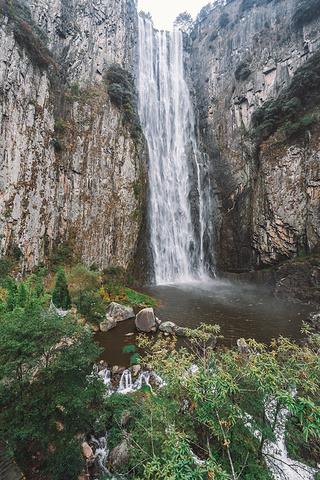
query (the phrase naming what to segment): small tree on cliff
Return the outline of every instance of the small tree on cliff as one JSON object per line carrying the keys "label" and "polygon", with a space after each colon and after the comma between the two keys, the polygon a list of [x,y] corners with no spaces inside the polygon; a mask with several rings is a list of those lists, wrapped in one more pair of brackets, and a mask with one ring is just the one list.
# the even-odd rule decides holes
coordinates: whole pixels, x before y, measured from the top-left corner
{"label": "small tree on cliff", "polygon": [[186,11],[181,13],[176,17],[176,18],[173,24],[174,28],[176,28],[188,34],[192,31],[194,24],[193,20],[190,14]]}
{"label": "small tree on cliff", "polygon": [[71,300],[69,292],[65,273],[62,268],[58,270],[57,275],[56,281],[52,296],[52,300],[55,306],[67,310],[71,305]]}

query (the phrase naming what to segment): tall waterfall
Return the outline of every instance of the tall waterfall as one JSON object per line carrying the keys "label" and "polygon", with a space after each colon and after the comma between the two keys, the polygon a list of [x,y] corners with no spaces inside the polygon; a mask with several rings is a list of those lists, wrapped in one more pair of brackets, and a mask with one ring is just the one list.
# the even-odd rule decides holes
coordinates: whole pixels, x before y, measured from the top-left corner
{"label": "tall waterfall", "polygon": [[195,123],[189,90],[184,79],[182,35],[180,31],[167,32],[154,30],[150,22],[139,17],[139,57],[137,77],[139,96],[139,115],[144,134],[148,143],[149,153],[149,209],[151,244],[153,255],[156,284],[188,281],[201,278],[205,273],[208,265],[213,262],[209,257],[212,253],[212,227],[210,227],[210,197],[209,192],[210,184],[209,169],[198,150],[194,130]]}

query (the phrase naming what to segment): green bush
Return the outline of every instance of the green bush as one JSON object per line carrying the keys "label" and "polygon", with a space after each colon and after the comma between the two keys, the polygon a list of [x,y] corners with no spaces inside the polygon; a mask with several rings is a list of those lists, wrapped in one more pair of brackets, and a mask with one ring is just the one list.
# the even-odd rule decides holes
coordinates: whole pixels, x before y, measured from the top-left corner
{"label": "green bush", "polygon": [[65,273],[62,268],[58,270],[55,286],[53,290],[52,296],[52,300],[55,306],[67,310],[71,305],[71,300],[69,292]]}
{"label": "green bush", "polygon": [[238,66],[235,71],[235,76],[236,80],[241,81],[243,81],[247,79],[251,74],[251,70],[250,70],[248,61],[244,60]]}
{"label": "green bush", "polygon": [[106,78],[108,82],[108,89],[107,89],[111,102],[118,108],[122,110],[123,116],[123,122],[128,124],[130,129],[130,133],[133,140],[137,141],[141,139],[142,135],[142,131],[139,120],[135,112],[137,108],[136,101],[137,94],[135,89],[133,76],[128,71],[124,69],[118,64],[112,64],[109,69],[106,75]]}
{"label": "green bush", "polygon": [[60,132],[62,132],[64,128],[65,124],[65,121],[62,119],[60,119],[55,121],[54,126],[55,131]]}
{"label": "green bush", "polygon": [[254,111],[252,117],[253,135],[259,140],[265,140],[271,135],[275,133],[279,127],[282,127],[288,139],[292,139],[296,135],[304,134],[302,133],[319,119],[308,112],[320,103],[320,51],[317,51],[295,72],[291,84],[285,89],[280,94],[276,99],[266,101],[263,105]]}
{"label": "green bush", "polygon": [[51,53],[47,48],[48,38],[44,31],[33,20],[29,7],[21,0],[2,0],[0,3],[0,15],[8,17],[10,25],[13,31],[14,37],[21,47],[25,49],[32,61],[34,61],[40,68],[47,68],[51,65],[58,70],[58,67],[52,58]]}
{"label": "green bush", "polygon": [[80,447],[72,443],[68,444],[64,444],[60,449],[56,451],[52,459],[50,468],[51,472],[51,480],[77,480],[82,471],[83,467],[83,461],[80,449]]}
{"label": "green bush", "polygon": [[219,24],[220,28],[224,28],[228,25],[229,21],[229,15],[226,13],[222,13],[219,18]]}
{"label": "green bush", "polygon": [[301,28],[305,25],[319,18],[320,14],[320,0],[303,0],[299,2],[297,7],[293,15],[292,19],[294,24],[296,28]]}

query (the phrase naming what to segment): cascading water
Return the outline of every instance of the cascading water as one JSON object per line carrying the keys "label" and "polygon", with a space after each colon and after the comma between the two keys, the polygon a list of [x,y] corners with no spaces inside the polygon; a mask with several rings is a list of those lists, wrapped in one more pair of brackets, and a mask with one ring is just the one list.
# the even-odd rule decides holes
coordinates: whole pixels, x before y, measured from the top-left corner
{"label": "cascading water", "polygon": [[139,96],[139,115],[144,134],[148,142],[149,156],[149,208],[150,230],[155,276],[155,283],[160,284],[188,281],[201,278],[208,270],[207,266],[212,263],[212,228],[210,224],[210,180],[208,164],[198,150],[195,136],[193,111],[189,91],[184,79],[182,37],[181,31],[165,32],[154,31],[152,23],[139,17],[139,58],[137,76]]}

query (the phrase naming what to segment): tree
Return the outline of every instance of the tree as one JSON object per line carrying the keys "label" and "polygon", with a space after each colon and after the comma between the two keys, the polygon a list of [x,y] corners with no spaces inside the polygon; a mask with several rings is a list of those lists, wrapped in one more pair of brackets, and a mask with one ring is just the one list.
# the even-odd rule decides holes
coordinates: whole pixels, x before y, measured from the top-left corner
{"label": "tree", "polygon": [[[54,313],[37,308],[32,311],[19,309],[0,316],[0,413],[1,437],[5,438],[20,462],[34,452],[39,452],[45,457],[50,457],[49,451],[59,453],[64,447],[75,439],[78,434],[88,432],[103,404],[104,387],[97,375],[92,373],[91,363],[101,351],[92,341],[92,334],[90,330],[77,322],[73,316],[61,317]],[[57,469],[57,462],[53,459],[51,463]],[[67,477],[71,480],[78,477]]]}
{"label": "tree", "polygon": [[[215,472],[215,478],[238,478],[249,479],[256,478],[267,480],[271,479],[267,464],[268,452],[264,450],[265,442],[274,440],[276,424],[281,420],[281,412],[285,407],[290,413],[293,426],[291,433],[292,439],[303,437],[311,452],[319,452],[320,434],[320,360],[318,352],[320,341],[319,334],[311,337],[314,343],[302,348],[282,336],[268,347],[251,339],[248,344],[248,354],[243,354],[236,349],[214,349],[207,345],[213,332],[206,326],[202,326],[197,334],[190,332],[192,354],[185,349],[175,350],[175,340],[161,339],[154,343],[146,337],[140,337],[139,346],[147,349],[147,354],[143,359],[143,363],[151,364],[167,383],[167,388],[171,388],[167,393],[168,399],[173,395],[181,404],[179,417],[183,416],[185,425],[175,420],[184,443],[192,430],[196,438],[188,441],[191,449],[192,445],[221,470]],[[168,463],[165,453],[145,463],[147,478],[169,478],[174,471],[170,470],[167,477],[163,474]],[[189,454],[184,454],[185,462],[191,462],[194,453],[189,448]],[[198,368],[188,375],[195,360]],[[314,461],[319,461],[319,454],[315,453]],[[176,448],[182,448],[178,442]]]}
{"label": "tree", "polygon": [[71,300],[69,292],[65,273],[62,268],[58,270],[57,275],[55,286],[53,290],[52,296],[52,300],[55,306],[62,309],[67,310],[71,305]]}
{"label": "tree", "polygon": [[181,13],[176,17],[176,18],[173,24],[174,28],[176,28],[188,34],[190,34],[194,26],[194,22],[190,14],[186,11]]}
{"label": "tree", "polygon": [[228,25],[229,21],[229,14],[224,12],[224,13],[221,14],[219,18],[219,24],[220,28],[224,28]]}
{"label": "tree", "polygon": [[99,285],[101,280],[99,271],[91,270],[84,264],[78,264],[72,268],[68,276],[68,283],[70,290],[72,300],[77,306],[79,312],[88,320],[93,321],[101,321],[104,315],[105,306],[103,306],[101,297],[98,292]]}
{"label": "tree", "polygon": [[201,21],[205,19],[213,9],[214,7],[214,5],[210,2],[201,9],[198,15],[197,20],[201,22]]}

